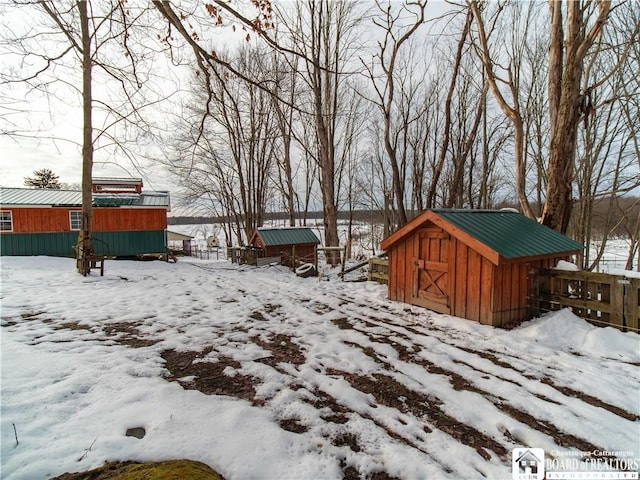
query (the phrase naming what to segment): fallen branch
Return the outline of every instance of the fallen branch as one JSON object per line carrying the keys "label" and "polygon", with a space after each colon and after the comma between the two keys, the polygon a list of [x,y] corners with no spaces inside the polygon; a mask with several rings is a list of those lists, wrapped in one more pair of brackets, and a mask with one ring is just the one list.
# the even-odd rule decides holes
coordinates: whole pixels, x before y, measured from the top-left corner
{"label": "fallen branch", "polygon": [[89,447],[90,448],[85,449],[84,452],[81,457],[77,459],[77,462],[79,462],[83,460],[92,449],[93,446],[97,440],[98,437],[96,437]]}

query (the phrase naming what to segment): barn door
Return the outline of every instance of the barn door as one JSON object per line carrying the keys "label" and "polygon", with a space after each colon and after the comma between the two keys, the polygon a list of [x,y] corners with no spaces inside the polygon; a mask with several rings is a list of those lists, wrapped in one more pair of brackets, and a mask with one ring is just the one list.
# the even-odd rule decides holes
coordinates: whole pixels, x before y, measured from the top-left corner
{"label": "barn door", "polygon": [[450,313],[450,287],[448,267],[449,241],[449,235],[441,230],[433,228],[420,229],[416,238],[415,251],[418,255],[414,259],[413,271],[414,269],[411,303],[431,309],[440,313]]}

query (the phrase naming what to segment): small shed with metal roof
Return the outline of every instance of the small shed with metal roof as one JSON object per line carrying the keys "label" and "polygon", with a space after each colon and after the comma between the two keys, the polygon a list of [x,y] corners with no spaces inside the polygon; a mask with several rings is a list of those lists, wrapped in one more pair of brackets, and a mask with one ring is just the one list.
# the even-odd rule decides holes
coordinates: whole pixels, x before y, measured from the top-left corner
{"label": "small shed with metal roof", "polygon": [[389,253],[389,299],[425,307],[435,311],[469,319],[488,325],[501,326],[530,318],[531,312],[528,299],[531,287],[531,271],[537,268],[554,268],[559,260],[566,260],[582,251],[582,245],[555,231],[512,210],[459,210],[433,209],[424,212],[382,241],[381,248]]}
{"label": "small shed with metal roof", "polygon": [[[112,256],[130,256],[150,254],[164,255],[166,251],[167,213],[170,209],[169,192],[142,191],[142,179],[109,179],[105,182],[94,177],[93,188],[93,246],[97,255]],[[82,191],[76,190],[9,188],[0,188],[0,255],[41,255],[73,257],[82,221]]]}
{"label": "small shed with metal roof", "polygon": [[282,263],[289,263],[289,260],[293,258],[299,262],[313,262],[315,255],[315,249],[320,242],[318,238],[309,227],[293,227],[271,228],[262,227],[255,230],[249,241],[249,247],[261,250],[262,257],[280,257]]}

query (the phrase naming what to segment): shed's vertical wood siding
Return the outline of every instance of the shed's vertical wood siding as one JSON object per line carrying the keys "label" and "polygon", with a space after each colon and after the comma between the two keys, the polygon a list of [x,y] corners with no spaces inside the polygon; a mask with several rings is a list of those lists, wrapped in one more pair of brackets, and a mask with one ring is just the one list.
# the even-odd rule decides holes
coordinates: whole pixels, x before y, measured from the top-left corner
{"label": "shed's vertical wood siding", "polygon": [[469,248],[456,239],[450,243],[454,245],[454,250],[453,255],[455,263],[455,275],[452,279],[453,292],[454,298],[451,304],[453,315],[464,317],[466,318],[468,301],[467,296],[468,291],[474,288],[468,284],[468,265],[467,261]]}
{"label": "shed's vertical wood siding", "polygon": [[492,325],[493,321],[492,314],[493,308],[492,309],[493,294],[492,296],[494,282],[495,268],[493,264],[485,258],[481,256],[481,272],[479,284],[480,311],[478,321],[482,324]]}
{"label": "shed's vertical wood siding", "polygon": [[491,324],[491,316],[493,299],[491,294],[493,290],[494,265],[480,254],[457,239],[452,238],[451,242],[450,259],[450,272],[452,300],[452,314],[485,324]]}
{"label": "shed's vertical wood siding", "polygon": [[473,250],[468,250],[468,278],[467,301],[466,312],[467,310],[466,318],[468,318],[476,321],[480,321],[480,304],[482,297],[481,292],[482,286],[480,282],[482,265],[481,256]]}
{"label": "shed's vertical wood siding", "polygon": [[[389,283],[389,295],[392,300],[399,301],[405,303],[409,303],[410,299],[410,295],[411,283],[409,283],[409,291],[405,288],[407,271],[408,269],[410,274],[414,255],[414,251],[417,247],[417,237],[410,237],[397,243],[389,253],[390,272]],[[410,243],[409,248],[407,248],[407,243]]]}

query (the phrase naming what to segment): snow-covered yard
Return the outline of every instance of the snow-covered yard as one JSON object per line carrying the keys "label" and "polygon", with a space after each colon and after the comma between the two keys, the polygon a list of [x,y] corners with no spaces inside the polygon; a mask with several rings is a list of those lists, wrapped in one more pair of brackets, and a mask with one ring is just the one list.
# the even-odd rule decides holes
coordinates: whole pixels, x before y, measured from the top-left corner
{"label": "snow-covered yard", "polygon": [[[3,479],[37,479],[97,467],[106,461],[187,458],[206,462],[228,479],[449,478],[511,478],[511,450],[522,446],[543,448],[550,456],[566,450],[630,451],[640,458],[640,356],[638,334],[593,327],[566,311],[526,323],[510,332],[388,301],[384,285],[299,279],[282,267],[241,267],[225,261],[182,260],[177,263],[108,261],[104,277],[76,275],[71,259],[5,257],[1,259],[2,345],[1,475]],[[145,428],[143,439],[124,435],[130,427]]]}

